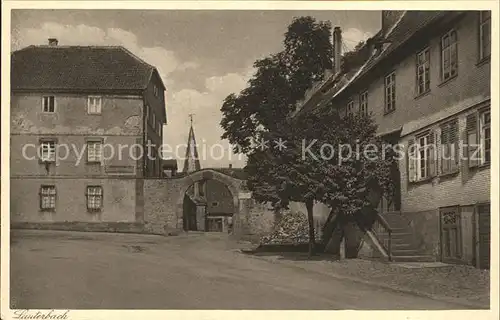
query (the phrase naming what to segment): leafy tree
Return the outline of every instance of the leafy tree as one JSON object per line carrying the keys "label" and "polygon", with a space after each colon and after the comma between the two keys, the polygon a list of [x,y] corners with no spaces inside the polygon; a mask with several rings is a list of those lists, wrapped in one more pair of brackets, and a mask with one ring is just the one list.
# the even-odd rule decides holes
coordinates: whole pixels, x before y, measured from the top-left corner
{"label": "leafy tree", "polygon": [[222,114],[221,126],[224,130],[222,138],[237,146],[238,150],[248,155],[256,150],[256,146],[251,143],[260,140],[262,132],[275,130],[278,124],[283,123],[298,101],[304,98],[305,92],[317,81],[322,79],[325,69],[331,68],[332,60],[332,50],[330,40],[331,24],[327,22],[317,22],[313,17],[299,17],[293,19],[284,36],[283,45],[284,49],[280,52],[255,62],[254,67],[258,70],[249,82],[247,87],[238,94],[231,94],[225,99],[221,108]]}
{"label": "leafy tree", "polygon": [[[370,116],[360,115],[342,117],[331,107],[316,113],[309,113],[291,123],[286,118],[312,85],[323,77],[325,69],[331,68],[332,50],[330,39],[331,24],[317,21],[310,17],[295,18],[285,34],[283,51],[257,61],[254,65],[257,71],[245,89],[238,94],[231,94],[224,100],[221,110],[223,114],[221,125],[225,132],[222,137],[237,146],[237,150],[247,155],[248,188],[253,192],[253,197],[260,202],[271,202],[275,208],[287,207],[290,201],[303,202],[306,206],[309,225],[309,253],[313,253],[315,245],[314,240],[313,205],[315,201],[323,202],[332,208],[332,212],[342,217],[345,222],[354,220],[360,223],[367,223],[369,217],[364,217],[365,208],[373,207],[369,200],[370,191],[381,188],[389,195],[392,188],[389,175],[392,158],[384,151],[385,160],[381,155],[382,142],[375,135],[376,127]],[[349,145],[351,149],[359,146],[362,153],[369,144],[379,149],[378,158],[372,161],[361,155],[348,157],[348,149],[336,149],[342,145]],[[285,149],[274,144],[279,141],[285,141]],[[353,55],[353,66],[359,63],[358,56]],[[267,148],[262,142],[267,141]],[[310,151],[304,154],[305,149]]]}

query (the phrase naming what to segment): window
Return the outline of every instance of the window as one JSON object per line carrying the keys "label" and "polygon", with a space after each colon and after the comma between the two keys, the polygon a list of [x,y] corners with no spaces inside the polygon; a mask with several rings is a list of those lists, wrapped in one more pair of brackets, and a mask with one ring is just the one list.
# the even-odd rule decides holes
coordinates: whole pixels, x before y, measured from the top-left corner
{"label": "window", "polygon": [[490,128],[491,120],[491,116],[490,111],[485,111],[480,114],[480,126],[481,148],[481,164],[489,163],[491,156],[491,126]]}
{"label": "window", "polygon": [[102,159],[102,141],[88,141],[87,144],[87,161],[90,162],[98,162],[100,163]]}
{"label": "window", "polygon": [[479,59],[482,60],[490,57],[491,53],[491,11],[481,11],[479,14]]}
{"label": "window", "polygon": [[417,95],[420,95],[430,90],[430,76],[429,78],[430,58],[429,49],[427,48],[417,54]]}
{"label": "window", "polygon": [[43,211],[55,211],[56,203],[56,190],[55,186],[41,186],[40,191],[40,209]]}
{"label": "window", "polygon": [[218,201],[214,201],[211,203],[212,207],[216,207],[219,206],[219,202]]}
{"label": "window", "polygon": [[42,99],[42,108],[43,112],[48,113],[54,113],[55,111],[55,96],[44,96]]}
{"label": "window", "polygon": [[458,170],[458,161],[459,157],[458,150],[459,150],[458,143],[458,123],[456,119],[441,126],[441,154],[440,152],[441,160],[441,174],[451,173]]}
{"label": "window", "polygon": [[408,152],[408,171],[409,181],[413,182],[427,179],[436,175],[436,170],[434,132],[429,132],[419,136],[417,136],[415,140],[410,140]]}
{"label": "window", "polygon": [[394,72],[385,77],[385,113],[389,113],[395,110],[396,107],[395,102],[396,104],[395,79],[395,74]]}
{"label": "window", "polygon": [[149,105],[145,105],[146,114],[146,118],[148,122],[149,120],[150,114]]}
{"label": "window", "polygon": [[46,140],[41,142],[40,147],[40,155],[41,161],[46,162],[53,162],[55,161],[56,149],[56,142],[52,140]]}
{"label": "window", "polygon": [[353,113],[354,106],[354,102],[353,101],[349,101],[347,105],[347,109],[346,111],[347,115],[352,115]]}
{"label": "window", "polygon": [[360,110],[359,110],[362,115],[368,115],[368,100],[367,102],[368,96],[368,92],[366,91],[362,93],[361,93],[359,98],[360,100]]}
{"label": "window", "polygon": [[468,115],[466,119],[467,145],[467,151],[469,167],[474,167],[480,165],[489,163],[491,159],[491,115],[489,110],[488,110]]}
{"label": "window", "polygon": [[86,194],[87,200],[87,207],[88,211],[94,212],[95,211],[100,211],[102,207],[103,194],[101,186],[89,186],[88,185]]}
{"label": "window", "polygon": [[88,98],[88,114],[101,114],[102,98],[100,97],[95,96],[91,96],[89,97]]}
{"label": "window", "polygon": [[156,117],[154,112],[152,115],[152,125],[153,129],[156,129]]}
{"label": "window", "polygon": [[159,93],[159,90],[157,86],[155,85],[153,86],[154,96],[157,97],[158,97]]}
{"label": "window", "polygon": [[442,48],[441,57],[441,70],[442,80],[445,81],[457,75],[458,70],[457,35],[456,30],[451,30],[442,37],[441,42],[441,50]]}

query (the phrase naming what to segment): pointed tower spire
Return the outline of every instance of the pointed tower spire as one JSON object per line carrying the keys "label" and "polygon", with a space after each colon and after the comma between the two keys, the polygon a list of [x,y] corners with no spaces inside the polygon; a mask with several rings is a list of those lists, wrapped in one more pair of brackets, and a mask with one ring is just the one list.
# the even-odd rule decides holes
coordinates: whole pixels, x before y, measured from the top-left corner
{"label": "pointed tower spire", "polygon": [[190,127],[186,152],[186,156],[185,156],[183,172],[187,173],[195,171],[202,169],[201,168],[200,162],[198,157],[198,153],[195,136],[193,126],[193,114],[189,114],[191,124]]}

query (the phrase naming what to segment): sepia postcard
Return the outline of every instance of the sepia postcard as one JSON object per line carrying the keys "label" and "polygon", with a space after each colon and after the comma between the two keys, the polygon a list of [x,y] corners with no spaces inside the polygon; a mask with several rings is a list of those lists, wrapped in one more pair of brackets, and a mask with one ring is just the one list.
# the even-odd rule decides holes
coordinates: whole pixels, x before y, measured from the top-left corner
{"label": "sepia postcard", "polygon": [[1,319],[139,319],[330,318],[498,318],[498,243],[499,5],[494,1],[6,1],[2,3],[2,42]]}

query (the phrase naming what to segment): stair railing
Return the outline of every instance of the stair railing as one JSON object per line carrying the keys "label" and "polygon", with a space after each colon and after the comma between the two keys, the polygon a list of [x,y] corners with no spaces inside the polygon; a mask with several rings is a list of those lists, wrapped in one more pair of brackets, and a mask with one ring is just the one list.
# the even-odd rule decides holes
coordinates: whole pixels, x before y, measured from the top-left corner
{"label": "stair railing", "polygon": [[[376,215],[376,219],[372,227],[373,232],[380,244],[386,252],[388,257],[389,261],[392,261],[392,229],[386,220],[378,213]],[[387,234],[387,238],[382,236],[383,233]]]}

